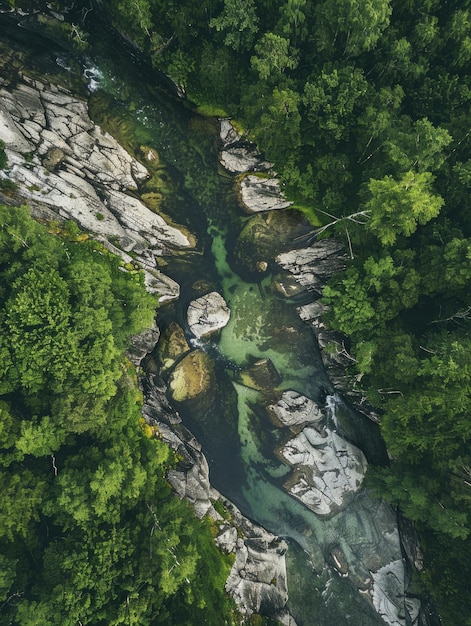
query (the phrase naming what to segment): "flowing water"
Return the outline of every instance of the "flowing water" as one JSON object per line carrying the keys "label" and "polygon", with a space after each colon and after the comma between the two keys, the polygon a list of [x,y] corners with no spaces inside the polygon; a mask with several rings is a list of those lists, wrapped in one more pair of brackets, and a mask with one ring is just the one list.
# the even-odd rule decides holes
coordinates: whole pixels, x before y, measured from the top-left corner
{"label": "flowing water", "polygon": [[[343,511],[329,519],[322,519],[291,497],[281,488],[288,471],[273,452],[287,436],[283,430],[275,428],[266,417],[266,406],[284,390],[293,389],[321,403],[329,393],[331,423],[341,416],[343,428],[372,458],[382,455],[376,428],[343,404],[326,376],[313,333],[296,313],[296,303],[276,294],[271,273],[257,281],[237,270],[233,252],[239,233],[248,219],[238,204],[234,179],[222,170],[218,161],[218,123],[199,116],[173,94],[167,84],[136,54],[99,24],[89,39],[95,42],[83,58],[38,37],[26,37],[30,53],[23,56],[23,65],[88,95],[93,118],[118,136],[124,146],[139,155],[140,145],[155,149],[161,161],[157,175],[162,211],[196,235],[198,243],[193,251],[162,259],[161,269],[181,285],[180,302],[161,306],[158,323],[164,325],[174,318],[184,324],[186,305],[204,285],[221,292],[231,309],[231,319],[218,340],[199,343],[217,362],[219,392],[210,410],[179,409],[185,423],[198,437],[209,460],[212,484],[235,502],[247,516],[289,541],[288,561],[289,607],[300,626],[372,625],[385,623],[358,589],[358,581],[367,581],[373,563],[377,569],[397,557],[397,541],[393,511],[362,490]],[[251,359],[270,358],[282,380],[271,395],[241,385],[237,374]],[[349,564],[349,576],[333,571],[330,553],[339,548]],[[309,226],[298,216],[300,232]],[[11,35],[19,43],[25,31]],[[6,47],[16,45],[10,38]]]}

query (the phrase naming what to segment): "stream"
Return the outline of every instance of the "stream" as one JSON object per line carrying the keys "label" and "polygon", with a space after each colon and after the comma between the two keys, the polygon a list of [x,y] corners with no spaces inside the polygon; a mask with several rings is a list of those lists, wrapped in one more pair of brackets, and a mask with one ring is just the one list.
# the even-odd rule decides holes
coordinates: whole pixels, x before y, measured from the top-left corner
{"label": "stream", "polygon": [[[184,424],[196,435],[208,460],[212,484],[252,520],[284,538],[289,543],[288,560],[289,609],[299,626],[371,626],[385,624],[407,624],[403,621],[385,621],[366,597],[373,573],[402,558],[395,514],[387,505],[371,497],[363,487],[342,511],[328,518],[317,515],[285,492],[282,485],[291,469],[274,453],[287,439],[286,430],[275,427],[267,417],[266,407],[286,390],[298,391],[324,407],[328,426],[360,446],[368,459],[380,460],[385,451],[378,439],[377,427],[347,405],[335,390],[326,375],[313,331],[297,314],[298,301],[280,296],[272,285],[282,269],[273,267],[258,279],[237,267],[234,252],[242,228],[251,218],[240,208],[235,178],[223,170],[218,161],[219,127],[217,120],[201,117],[173,93],[166,81],[150,68],[140,56],[101,25],[89,20],[91,48],[81,56],[23,30],[8,35],[5,25],[0,24],[7,47],[29,46],[22,63],[28,70],[58,81],[88,98],[92,118],[117,137],[127,150],[138,155],[141,145],[155,149],[159,159],[158,171],[160,210],[173,221],[186,227],[197,239],[196,249],[161,258],[160,269],[182,286],[180,300],[160,305],[157,320],[162,329],[175,320],[183,326],[191,345],[206,350],[216,364],[218,388],[210,407],[178,406]],[[190,301],[206,290],[221,292],[231,311],[230,321],[215,340],[195,340],[185,326],[185,310]],[[270,358],[281,380],[271,391],[258,391],[241,383],[240,371],[254,359]],[[302,215],[291,212],[295,232],[308,232],[309,226]],[[331,555],[337,551],[348,564],[348,573],[340,569]]]}

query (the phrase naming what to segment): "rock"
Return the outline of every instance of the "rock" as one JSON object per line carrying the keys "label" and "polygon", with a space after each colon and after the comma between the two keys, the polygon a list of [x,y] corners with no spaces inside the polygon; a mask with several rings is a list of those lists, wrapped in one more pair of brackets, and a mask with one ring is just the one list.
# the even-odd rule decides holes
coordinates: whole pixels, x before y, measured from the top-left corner
{"label": "rock", "polygon": [[243,173],[251,171],[267,171],[271,169],[272,164],[262,160],[261,156],[254,144],[248,141],[244,140],[232,124],[230,119],[220,119],[220,136],[222,144],[222,149],[220,153],[220,162],[226,170],[235,173]]}
{"label": "rock", "polygon": [[182,328],[177,323],[172,321],[167,328],[163,331],[158,348],[158,359],[163,372],[173,367],[176,361],[190,350],[190,347],[187,342]]}
{"label": "rock", "polygon": [[45,155],[43,159],[43,166],[47,169],[52,171],[53,170],[62,163],[66,155],[60,148],[51,148]]}
{"label": "rock", "polygon": [[305,427],[303,431],[286,443],[279,452],[280,458],[295,469],[289,480],[285,483],[285,487],[289,493],[298,499],[309,508],[319,515],[330,515],[339,511],[348,503],[361,486],[367,467],[367,463],[363,452],[329,429],[320,432],[311,427]]}
{"label": "rock", "polygon": [[276,257],[276,262],[295,277],[296,281],[308,291],[315,291],[322,294],[322,289],[329,278],[345,268],[345,263],[343,255],[341,253],[343,248],[341,244],[331,239],[317,241],[309,248],[296,249],[281,254]]}
{"label": "rock", "polygon": [[284,608],[288,599],[285,554],[287,550],[287,544],[264,529],[252,523],[241,515],[233,504],[225,502],[232,514],[233,523],[240,529],[241,536],[237,539],[236,550],[236,558],[226,583],[226,589],[236,602],[241,612],[247,615],[259,613],[272,616]]}
{"label": "rock", "polygon": [[228,322],[230,318],[230,311],[223,297],[217,292],[213,291],[191,302],[188,308],[187,314],[188,324],[191,331],[197,338],[205,337],[214,333],[225,326]]}
{"label": "rock", "polygon": [[328,313],[329,307],[317,300],[313,302],[305,304],[297,308],[298,313],[301,319],[305,321],[310,322],[313,327],[317,329],[323,328],[323,324],[321,320],[322,316]]}
{"label": "rock", "polygon": [[[233,173],[244,173],[250,171],[254,171],[259,166],[261,161],[260,156],[257,151],[249,148],[241,147],[231,147],[220,152],[220,162],[225,169]],[[271,166],[267,162],[266,167]]]}
{"label": "rock", "polygon": [[160,331],[154,320],[154,325],[141,333],[130,338],[131,345],[128,351],[128,357],[135,366],[139,366],[144,357],[150,353],[155,347],[158,341],[159,341]]}
{"label": "rock", "polygon": [[215,537],[215,542],[219,549],[227,554],[235,552],[237,547],[237,541],[238,537],[236,528],[226,523],[227,524],[221,525],[219,534]]}
{"label": "rock", "polygon": [[404,577],[404,566],[403,561],[398,559],[387,564],[377,571],[372,573],[373,583],[372,596],[374,607],[378,613],[389,626],[405,626],[405,600]]}
{"label": "rock", "polygon": [[180,498],[188,500],[193,506],[196,514],[200,519],[209,512],[214,519],[221,518],[214,509],[211,501],[212,489],[209,480],[209,468],[205,457],[200,451],[185,447],[186,455],[189,455],[193,463],[187,471],[180,471],[177,469],[169,471],[167,477],[170,483]]}
{"label": "rock", "polygon": [[305,287],[299,284],[294,276],[288,275],[277,275],[272,282],[272,287],[276,293],[281,295],[286,298],[295,298],[298,296],[303,295],[306,291]]}
{"label": "rock", "polygon": [[235,128],[231,122],[230,118],[220,118],[220,138],[222,143],[223,149],[227,148],[228,146],[241,140],[241,136]]}
{"label": "rock", "polygon": [[194,350],[182,359],[175,367],[171,375],[169,383],[169,390],[175,402],[182,402],[198,399],[205,404],[209,404],[215,390],[216,384],[214,368],[214,364],[208,355],[201,350]]}
{"label": "rock", "polygon": [[256,359],[249,365],[241,370],[239,374],[239,379],[240,383],[247,387],[262,391],[268,391],[278,386],[281,381],[281,377],[270,359],[266,358],[262,358],[260,359]]}
{"label": "rock", "polygon": [[270,415],[282,426],[298,426],[302,424],[319,422],[324,416],[318,405],[312,400],[292,390],[284,391],[281,398],[275,405],[269,405],[267,409]]}
{"label": "rock", "polygon": [[292,201],[287,201],[283,196],[280,186],[279,180],[275,178],[269,178],[249,175],[244,178],[240,184],[240,193],[242,204],[248,213],[254,213],[286,208],[292,205]]}

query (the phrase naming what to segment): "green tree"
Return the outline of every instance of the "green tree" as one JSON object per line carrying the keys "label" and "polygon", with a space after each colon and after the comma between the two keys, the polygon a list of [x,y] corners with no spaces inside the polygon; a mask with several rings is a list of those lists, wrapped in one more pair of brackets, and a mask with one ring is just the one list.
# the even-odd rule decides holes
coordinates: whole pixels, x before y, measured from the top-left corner
{"label": "green tree", "polygon": [[366,199],[363,205],[365,211],[370,217],[368,224],[368,230],[376,236],[383,245],[393,245],[399,235],[410,236],[417,228],[418,224],[424,224],[438,215],[444,203],[443,198],[433,192],[432,185],[434,178],[430,172],[416,173],[408,170],[398,181],[391,176],[386,176],[380,180],[371,179],[367,187],[368,191]]}
{"label": "green tree", "polygon": [[282,37],[272,33],[265,33],[255,47],[256,56],[251,57],[251,66],[258,74],[261,80],[269,80],[273,75],[277,79],[287,69],[292,69],[296,67],[297,61],[290,48],[289,41]]}
{"label": "green tree", "polygon": [[350,66],[339,66],[329,63],[324,66],[321,73],[305,84],[302,101],[305,107],[304,119],[315,127],[311,131],[315,143],[318,135],[325,136],[328,146],[333,146],[332,139],[336,142],[343,138],[347,138],[353,118],[354,111],[361,109],[366,100],[368,89],[368,84],[361,69]]}
{"label": "green tree", "polygon": [[258,24],[259,20],[256,14],[256,9],[253,0],[224,0],[224,8],[221,14],[211,20],[210,24],[216,31],[225,33],[224,44],[238,52],[242,52],[250,48],[258,31]]}
{"label": "green tree", "polygon": [[383,31],[388,25],[392,10],[388,0],[366,0],[360,4],[351,0],[325,0],[316,6],[316,27],[315,38],[318,50],[331,54],[334,49],[338,50],[338,54],[353,57],[374,48]]}

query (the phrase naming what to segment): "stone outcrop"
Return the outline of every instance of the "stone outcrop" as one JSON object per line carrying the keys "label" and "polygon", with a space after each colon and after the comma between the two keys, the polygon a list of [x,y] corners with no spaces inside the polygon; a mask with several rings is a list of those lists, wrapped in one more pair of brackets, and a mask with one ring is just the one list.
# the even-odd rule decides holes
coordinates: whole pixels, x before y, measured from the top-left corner
{"label": "stone outcrop", "polygon": [[160,330],[155,321],[152,327],[141,333],[130,338],[130,343],[131,345],[128,351],[128,357],[136,367],[140,366],[143,359],[155,348],[160,336]]}
{"label": "stone outcrop", "polygon": [[240,194],[242,205],[248,213],[254,213],[286,208],[292,205],[292,202],[287,200],[283,197],[278,179],[273,177],[262,177],[254,175],[247,175],[242,180],[240,184]]}
{"label": "stone outcrop", "polygon": [[[220,119],[220,135],[222,147],[220,154],[220,162],[227,171],[237,174],[248,174],[240,179],[239,188],[242,207],[249,213],[255,213],[291,207],[292,202],[285,199],[281,190],[279,181],[272,169],[272,164],[263,160],[255,145],[241,136],[234,127],[229,119]],[[251,174],[248,172],[263,172],[263,176]]]}
{"label": "stone outcrop", "polygon": [[277,256],[276,260],[279,265],[292,274],[297,282],[308,292],[315,292],[321,295],[323,287],[329,278],[345,268],[345,263],[342,251],[344,247],[340,243],[330,239],[315,241],[310,247],[306,248],[290,250]]}
{"label": "stone outcrop", "polygon": [[291,439],[279,450],[279,454],[285,462],[294,468],[294,472],[285,484],[287,491],[310,509],[319,515],[326,516],[331,515],[344,508],[346,504],[357,492],[360,487],[367,469],[367,463],[363,452],[339,436],[336,432],[326,429],[320,432],[313,427],[306,427],[295,437]]}
{"label": "stone outcrop", "polygon": [[[378,613],[389,626],[403,626],[406,618],[405,611],[400,610],[397,602],[397,598],[403,598],[405,593],[404,584],[405,575],[403,559],[398,559],[385,565],[376,572],[372,572],[373,586],[371,592],[373,603]],[[410,606],[412,614],[418,613],[418,608],[413,601]]]}
{"label": "stone outcrop", "polygon": [[167,224],[163,218],[150,210],[136,197],[130,195],[148,176],[146,168],[130,155],[107,133],[90,120],[86,102],[60,87],[23,76],[14,87],[5,83],[0,87],[0,139],[5,142],[9,168],[0,174],[18,185],[20,200],[30,203],[34,215],[47,219],[74,220],[84,231],[92,233],[114,252],[119,254],[125,262],[135,261],[144,269],[148,291],[158,292],[163,300],[177,297],[179,292],[178,284],[162,274],[158,268],[157,257],[171,250],[189,248],[194,245],[193,237],[179,229]]}
{"label": "stone outcrop", "polygon": [[230,318],[230,311],[223,297],[217,292],[213,291],[191,302],[188,308],[187,315],[188,324],[191,331],[197,338],[207,337],[225,326],[228,322]]}
{"label": "stone outcrop", "polygon": [[[226,584],[226,589],[246,615],[254,613],[261,613],[290,624],[296,626],[294,621],[284,609],[288,599],[288,593],[285,554],[288,548],[285,542],[244,517],[234,505],[225,501],[227,507],[231,514],[231,522],[220,523],[220,532],[216,540],[222,550],[235,553],[235,561]],[[232,530],[234,524],[239,530],[239,535]]]}
{"label": "stone outcrop", "polygon": [[272,164],[262,160],[261,156],[254,144],[242,137],[234,127],[229,119],[225,118],[220,120],[220,136],[222,147],[220,154],[220,162],[227,171],[239,174],[251,171],[266,171],[271,169]]}

